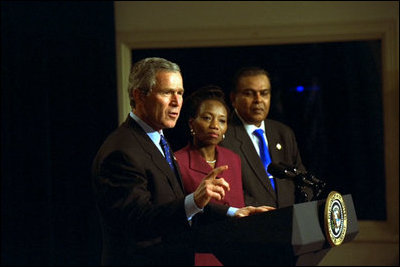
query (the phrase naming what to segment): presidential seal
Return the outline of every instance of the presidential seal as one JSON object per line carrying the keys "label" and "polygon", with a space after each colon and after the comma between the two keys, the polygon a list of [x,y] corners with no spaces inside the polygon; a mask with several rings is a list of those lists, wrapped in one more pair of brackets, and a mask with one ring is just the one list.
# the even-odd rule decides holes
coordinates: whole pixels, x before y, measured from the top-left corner
{"label": "presidential seal", "polygon": [[341,244],[344,240],[347,228],[347,216],[345,204],[341,194],[335,191],[331,191],[326,199],[324,215],[324,224],[325,232],[327,240],[331,246],[337,246]]}

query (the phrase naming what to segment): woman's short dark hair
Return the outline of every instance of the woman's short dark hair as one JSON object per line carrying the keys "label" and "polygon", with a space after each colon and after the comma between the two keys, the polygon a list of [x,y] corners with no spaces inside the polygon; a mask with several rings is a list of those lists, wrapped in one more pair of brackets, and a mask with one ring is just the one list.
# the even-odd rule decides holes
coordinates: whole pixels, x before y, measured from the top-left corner
{"label": "woman's short dark hair", "polygon": [[199,108],[202,103],[207,100],[215,100],[221,102],[227,110],[228,118],[229,116],[230,110],[225,100],[225,95],[223,91],[220,86],[214,85],[208,85],[200,88],[195,91],[188,97],[184,100],[182,114],[184,114],[186,122],[191,118],[196,118],[198,113]]}

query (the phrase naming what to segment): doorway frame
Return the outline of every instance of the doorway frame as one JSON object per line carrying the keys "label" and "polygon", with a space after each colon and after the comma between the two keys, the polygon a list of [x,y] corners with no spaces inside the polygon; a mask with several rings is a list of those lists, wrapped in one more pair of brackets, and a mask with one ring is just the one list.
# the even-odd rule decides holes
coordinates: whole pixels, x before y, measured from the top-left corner
{"label": "doorway frame", "polygon": [[399,50],[398,29],[394,20],[389,21],[315,24],[255,27],[241,27],[205,29],[146,31],[116,32],[117,89],[118,93],[118,115],[119,123],[123,122],[130,110],[127,92],[129,74],[132,64],[131,59],[135,49],[213,47],[262,45],[297,44],[375,40],[381,40],[382,68],[382,104],[383,108],[385,173],[386,188],[386,201],[387,217],[386,221],[359,221],[359,233],[353,242],[381,242],[398,243],[399,209],[399,171],[398,167],[399,157],[398,127],[399,123],[399,85],[398,81],[399,69]]}

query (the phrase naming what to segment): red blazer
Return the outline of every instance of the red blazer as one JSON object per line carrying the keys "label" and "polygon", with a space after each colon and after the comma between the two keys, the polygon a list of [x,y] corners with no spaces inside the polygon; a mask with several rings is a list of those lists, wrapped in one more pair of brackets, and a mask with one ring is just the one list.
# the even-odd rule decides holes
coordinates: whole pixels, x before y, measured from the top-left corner
{"label": "red blazer", "polygon": [[[226,192],[225,198],[219,201],[214,199],[211,200],[212,202],[238,208],[244,207],[244,198],[241,171],[241,161],[239,155],[228,149],[220,146],[216,146],[216,162],[215,167],[224,165],[228,165],[228,169],[220,174],[219,177],[223,177],[230,185],[230,191]],[[174,153],[181,171],[183,185],[186,193],[194,192],[202,180],[212,169],[212,168],[198,152],[190,144]]]}

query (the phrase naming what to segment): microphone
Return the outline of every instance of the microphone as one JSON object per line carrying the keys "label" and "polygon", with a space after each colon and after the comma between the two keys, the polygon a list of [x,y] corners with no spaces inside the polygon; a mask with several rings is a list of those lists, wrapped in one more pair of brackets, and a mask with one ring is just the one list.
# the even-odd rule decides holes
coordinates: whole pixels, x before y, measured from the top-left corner
{"label": "microphone", "polygon": [[271,162],[268,166],[267,170],[274,178],[285,179],[294,179],[298,174],[297,170],[295,167],[291,167],[286,164],[282,163],[277,163]]}
{"label": "microphone", "polygon": [[307,176],[307,180],[311,181],[314,184],[318,187],[323,188],[326,186],[326,182],[323,181],[319,179],[312,174],[311,173],[307,173],[306,176]]}
{"label": "microphone", "polygon": [[282,179],[293,179],[296,185],[301,187],[306,186],[311,188],[314,192],[314,197],[318,197],[322,193],[325,188],[327,184],[323,181],[319,179],[311,173],[307,172],[300,172],[294,167],[282,162],[277,163],[273,162],[268,165],[267,171],[275,178]]}

